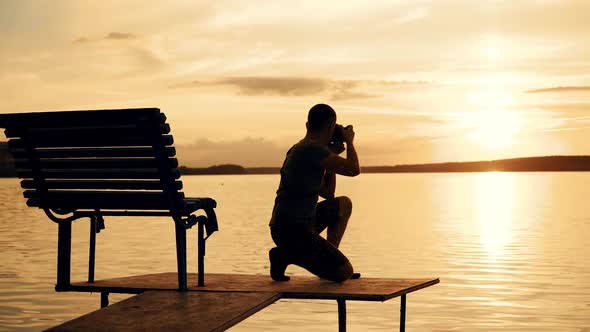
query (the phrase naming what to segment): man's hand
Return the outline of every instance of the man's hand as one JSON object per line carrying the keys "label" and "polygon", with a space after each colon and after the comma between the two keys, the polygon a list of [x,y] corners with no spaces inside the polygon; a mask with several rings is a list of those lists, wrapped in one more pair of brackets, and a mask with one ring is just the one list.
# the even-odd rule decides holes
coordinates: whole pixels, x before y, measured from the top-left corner
{"label": "man's hand", "polygon": [[330,150],[336,154],[341,154],[344,150],[345,152],[345,147],[343,142],[338,142],[340,143],[329,143],[328,147],[329,147]]}
{"label": "man's hand", "polygon": [[355,135],[355,133],[352,125],[348,125],[342,130],[342,134],[344,141],[347,145],[351,145],[353,142]]}

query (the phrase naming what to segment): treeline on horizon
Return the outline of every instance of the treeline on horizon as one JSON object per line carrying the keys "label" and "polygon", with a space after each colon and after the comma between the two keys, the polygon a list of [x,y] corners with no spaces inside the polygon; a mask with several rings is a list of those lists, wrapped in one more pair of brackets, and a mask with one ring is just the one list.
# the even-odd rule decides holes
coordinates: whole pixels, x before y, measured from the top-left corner
{"label": "treeline on horizon", "polygon": [[[463,172],[492,172],[490,171],[519,172],[550,171],[590,171],[590,156],[544,156],[540,157],[532,157],[505,159],[486,161],[462,162],[455,162],[424,164],[412,164],[389,166],[366,166],[362,167],[362,173],[408,173]],[[181,173],[189,175],[224,174],[278,174],[280,171],[280,167],[244,167],[240,165],[230,164],[222,164],[203,168],[181,167]]]}

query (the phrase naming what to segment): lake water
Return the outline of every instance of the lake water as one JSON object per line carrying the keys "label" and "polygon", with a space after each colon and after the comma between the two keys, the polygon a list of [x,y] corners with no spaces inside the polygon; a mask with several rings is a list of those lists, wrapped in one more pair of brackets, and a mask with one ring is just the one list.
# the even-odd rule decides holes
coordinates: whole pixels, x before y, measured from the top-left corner
{"label": "lake water", "polygon": [[[456,173],[452,174],[364,174],[355,178],[338,178],[337,194],[352,197],[354,209],[341,249],[364,277],[414,278],[439,277],[440,283],[407,296],[407,327],[409,331],[590,331],[590,173]],[[0,179],[0,330],[42,330],[99,308],[100,294],[54,292],[57,238],[57,226],[46,218],[41,210],[27,208],[17,179]],[[225,176],[183,176],[187,196],[216,198],[220,229],[207,242],[206,270],[210,272],[268,274],[267,251],[273,245],[267,227],[279,175]],[[97,236],[96,279],[171,271],[176,271],[173,224],[169,218],[106,218],[106,229]],[[282,330],[333,331],[337,329],[337,306],[336,301],[281,300],[231,329],[237,331]],[[399,297],[386,302],[348,302],[348,326],[350,331],[397,330],[399,321]],[[88,254],[88,223],[81,219],[73,225],[72,280],[86,280]],[[196,229],[189,232],[189,269],[196,271]],[[290,267],[289,274],[308,274],[304,269]],[[128,295],[111,295],[111,303],[124,299]]]}

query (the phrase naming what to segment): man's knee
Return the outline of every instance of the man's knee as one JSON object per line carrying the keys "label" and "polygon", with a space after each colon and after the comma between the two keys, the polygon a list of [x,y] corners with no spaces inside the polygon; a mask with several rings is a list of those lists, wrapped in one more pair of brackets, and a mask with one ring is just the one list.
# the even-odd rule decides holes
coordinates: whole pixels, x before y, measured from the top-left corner
{"label": "man's knee", "polygon": [[349,261],[346,261],[346,263],[342,264],[335,272],[332,279],[330,280],[337,282],[342,282],[346,280],[350,279],[354,271],[353,267]]}
{"label": "man's knee", "polygon": [[320,273],[314,273],[321,278],[335,282],[342,282],[346,280],[350,279],[354,271],[352,266],[350,262],[346,261],[337,267],[329,270],[317,271]]}
{"label": "man's knee", "polygon": [[352,201],[349,197],[345,196],[339,196],[337,198],[339,202],[339,206],[340,214],[343,215],[350,214],[352,210]]}

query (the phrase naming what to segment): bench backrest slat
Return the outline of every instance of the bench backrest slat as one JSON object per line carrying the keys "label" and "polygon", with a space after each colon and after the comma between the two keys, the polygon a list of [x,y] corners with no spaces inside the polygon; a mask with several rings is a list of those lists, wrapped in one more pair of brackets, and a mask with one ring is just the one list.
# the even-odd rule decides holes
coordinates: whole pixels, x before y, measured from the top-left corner
{"label": "bench backrest slat", "polygon": [[[152,147],[111,147],[107,148],[96,147],[92,148],[69,148],[37,149],[35,152],[37,158],[64,158],[101,157],[154,157],[154,151]],[[15,158],[29,158],[28,152],[22,148],[9,149]],[[163,152],[167,157],[172,157],[176,155],[176,151],[174,147],[167,146]]]}
{"label": "bench backrest slat", "polygon": [[[160,179],[162,174],[159,170],[155,169],[151,170],[147,169],[110,169],[106,170],[94,169],[79,169],[57,170],[50,169],[48,170],[43,170],[42,175],[44,179]],[[21,178],[33,178],[34,174],[32,170],[28,169],[17,169],[17,175]],[[180,179],[180,171],[177,169],[172,169],[167,171],[173,179]]]}
{"label": "bench backrest slat", "polygon": [[[85,135],[95,135],[99,134],[104,135],[120,137],[125,137],[142,136],[146,130],[153,130],[152,126],[148,123],[142,127],[141,124],[130,125],[132,124],[124,125],[98,126],[76,127],[19,127],[9,128],[5,130],[5,135],[7,138],[22,137],[23,135],[36,136],[45,136],[55,134],[72,136]],[[166,134],[170,133],[170,126],[167,124],[159,124],[161,134]]]}
{"label": "bench backrest slat", "polygon": [[[158,180],[76,180],[65,180],[45,180],[45,188],[50,189],[102,189],[125,190],[164,190],[162,183]],[[34,180],[21,180],[21,187],[25,189],[35,189],[36,187]],[[181,181],[175,181],[174,186],[176,190],[180,190],[184,187]]]}
{"label": "bench backrest slat", "polygon": [[35,148],[74,147],[129,146],[152,146],[155,142],[163,145],[168,146],[173,144],[173,139],[171,135],[164,135],[156,137],[136,136],[119,137],[115,136],[106,136],[99,133],[91,135],[64,135],[58,134],[36,135],[24,135],[22,139],[10,139],[8,143],[9,149],[23,149],[27,147],[27,144],[34,146]]}
{"label": "bench backrest slat", "polygon": [[144,108],[140,109],[124,109],[102,110],[41,112],[9,114],[3,114],[0,118],[0,128],[35,128],[78,127],[113,126],[153,123],[164,124],[166,120],[165,114],[160,113],[160,109],[154,108]]}
{"label": "bench backrest slat", "polygon": [[[154,169],[158,168],[158,161],[154,158],[79,158],[74,159],[70,158],[61,158],[59,159],[43,159],[39,161],[40,167],[44,169],[98,169],[121,168],[141,168]],[[28,159],[15,159],[15,167],[21,169],[33,167]],[[170,158],[166,160],[169,168],[174,168],[178,167],[178,162],[176,158]]]}

